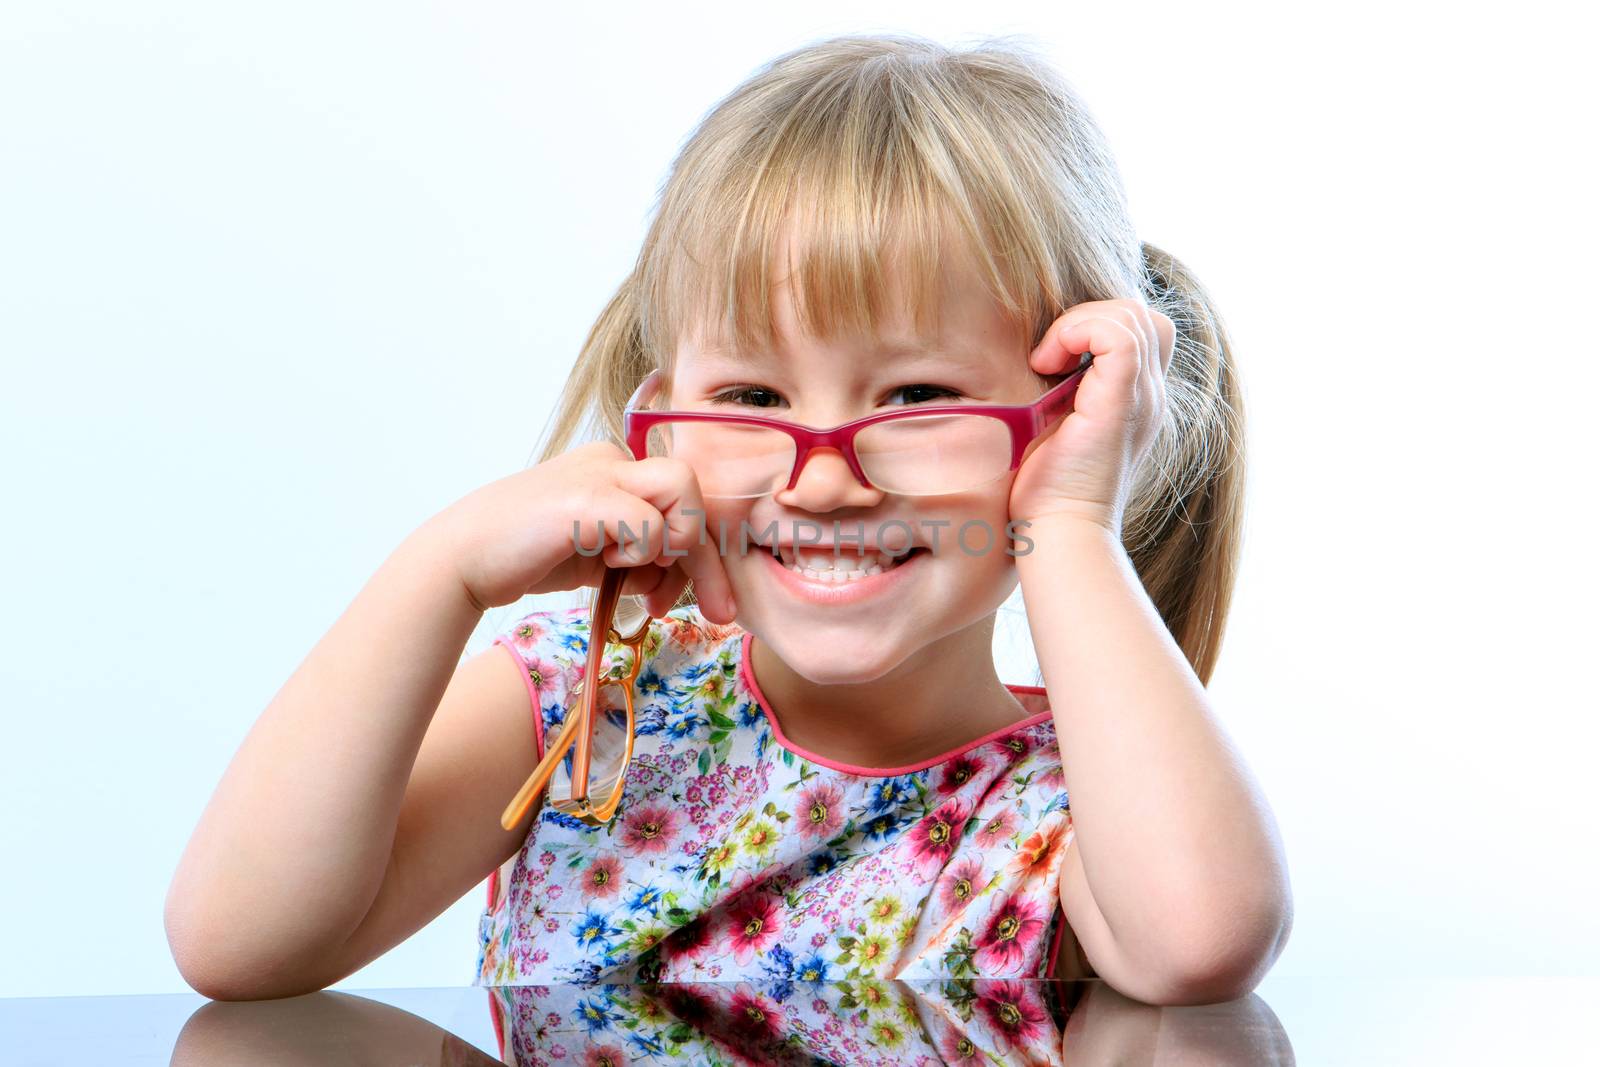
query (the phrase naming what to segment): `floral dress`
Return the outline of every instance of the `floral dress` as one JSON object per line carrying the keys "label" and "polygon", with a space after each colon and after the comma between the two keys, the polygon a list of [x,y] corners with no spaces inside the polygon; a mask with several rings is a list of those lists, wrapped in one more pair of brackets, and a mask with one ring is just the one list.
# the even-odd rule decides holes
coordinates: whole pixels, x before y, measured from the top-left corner
{"label": "floral dress", "polygon": [[[503,896],[494,872],[480,926],[476,984],[487,986],[605,983],[764,981],[819,986],[833,981],[1043,978],[1050,974],[1063,923],[1059,907],[1059,869],[1074,832],[1055,733],[1042,687],[1007,685],[1029,715],[959,749],[907,767],[851,767],[803,750],[786,739],[750,668],[751,634],[734,624],[711,624],[691,604],[652,622],[635,688],[636,741],[618,817],[598,829],[546,807],[512,861]],[[570,688],[582,677],[590,634],[587,607],[528,613],[494,640],[517,660],[528,688],[540,751],[564,719]],[[625,666],[629,653],[618,647],[604,667]]]}
{"label": "floral dress", "polygon": [[498,1016],[510,1022],[500,1039],[502,1061],[525,1067],[621,1067],[626,1064],[773,1065],[848,1064],[857,1067],[900,1065],[971,1067],[1066,1067],[1065,1024],[1087,984],[994,979],[883,980],[865,979],[827,982],[747,981],[705,983],[495,986],[488,989]]}

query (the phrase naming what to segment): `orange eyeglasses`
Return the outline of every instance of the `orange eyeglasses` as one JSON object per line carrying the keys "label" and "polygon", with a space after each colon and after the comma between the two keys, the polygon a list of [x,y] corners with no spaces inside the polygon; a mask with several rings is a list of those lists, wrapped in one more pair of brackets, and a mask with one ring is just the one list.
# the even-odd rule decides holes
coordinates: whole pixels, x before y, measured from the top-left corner
{"label": "orange eyeglasses", "polygon": [[[571,692],[577,696],[576,709],[569,708],[565,721],[529,778],[500,817],[503,828],[510,830],[522,819],[538,795],[548,786],[547,806],[596,827],[607,824],[615,816],[623,794],[625,774],[631,760],[635,727],[634,688],[644,658],[643,647],[653,622],[641,598],[620,594],[628,569],[608,567],[592,598],[589,616],[591,625],[584,673]],[[631,653],[628,668],[616,665],[602,677],[602,668],[612,647],[620,645]],[[620,692],[620,702],[608,700],[612,708],[603,711],[601,695],[614,696],[613,690]]]}

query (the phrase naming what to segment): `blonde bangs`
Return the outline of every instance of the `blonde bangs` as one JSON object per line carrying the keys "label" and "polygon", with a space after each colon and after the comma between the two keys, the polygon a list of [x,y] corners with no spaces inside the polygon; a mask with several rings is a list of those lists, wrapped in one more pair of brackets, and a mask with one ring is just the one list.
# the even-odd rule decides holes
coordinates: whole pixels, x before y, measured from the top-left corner
{"label": "blonde bangs", "polygon": [[[960,259],[973,264],[994,299],[1035,344],[1068,299],[1057,285],[1063,266],[1034,205],[1052,203],[1047,168],[1022,162],[1047,154],[1036,123],[995,121],[1004,110],[1003,94],[988,80],[973,78],[947,84],[962,72],[904,55],[881,54],[867,63],[837,66],[806,82],[783,78],[725,102],[686,147],[640,258],[642,340],[653,364],[669,369],[677,346],[685,339],[736,356],[777,349],[771,302],[780,283],[786,285],[800,328],[820,340],[873,337],[903,307],[920,337],[935,334],[942,273]],[[766,121],[748,121],[754,108]]]}

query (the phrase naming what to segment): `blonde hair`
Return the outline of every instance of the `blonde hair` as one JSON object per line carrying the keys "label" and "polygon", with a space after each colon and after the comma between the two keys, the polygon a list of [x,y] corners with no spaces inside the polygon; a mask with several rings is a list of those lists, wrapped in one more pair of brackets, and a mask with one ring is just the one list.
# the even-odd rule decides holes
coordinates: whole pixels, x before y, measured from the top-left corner
{"label": "blonde hair", "polygon": [[765,65],[709,112],[675,159],[634,269],[601,312],[582,348],[552,418],[540,462],[568,450],[580,433],[622,444],[622,410],[644,374],[658,367],[669,375],[677,342],[692,330],[729,340],[738,351],[771,347],[772,250],[794,222],[791,281],[801,328],[823,339],[843,331],[870,336],[885,313],[884,264],[892,254],[907,267],[909,305],[920,328],[935,300],[944,231],[952,225],[1000,304],[1031,332],[1030,352],[1062,310],[1085,301],[1138,297],[1173,320],[1179,333],[1167,376],[1166,419],[1136,477],[1123,523],[1123,540],[1143,585],[1202,683],[1208,682],[1217,659],[1240,555],[1245,477],[1242,396],[1226,331],[1206,291],[1177,258],[1135,237],[1120,176],[1103,134],[1073,89],[1042,59],[1010,38],[994,38],[964,51],[906,35],[836,37],[793,50]]}

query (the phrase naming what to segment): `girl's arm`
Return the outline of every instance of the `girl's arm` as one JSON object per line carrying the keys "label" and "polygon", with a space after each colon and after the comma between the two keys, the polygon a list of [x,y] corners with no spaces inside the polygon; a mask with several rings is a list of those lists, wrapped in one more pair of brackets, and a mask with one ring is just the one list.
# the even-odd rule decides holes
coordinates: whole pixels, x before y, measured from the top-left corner
{"label": "girl's arm", "polygon": [[[509,832],[499,817],[535,763],[534,719],[521,671],[505,651],[491,648],[458,667],[464,646],[486,606],[508,605],[524,595],[599,585],[607,566],[630,567],[622,592],[643,596],[653,615],[665,614],[691,579],[712,622],[733,619],[731,591],[715,546],[696,537],[704,505],[690,465],[663,457],[638,461],[614,444],[596,441],[480,488],[430,519],[396,549],[261,714],[225,773],[187,847],[167,895],[165,928],[181,973],[194,988],[216,999],[269,999],[316,990],[353,972],[414,932],[510,857],[527,836],[537,805]],[[618,528],[644,531],[645,544],[618,541]],[[609,541],[598,558],[574,549]]]}
{"label": "girl's arm", "polygon": [[499,815],[531,767],[535,745],[526,689],[510,655],[493,647],[458,666],[464,646],[480,617],[432,526],[424,525],[389,557],[271,701],[236,753],[187,845],[166,897],[167,935],[179,969],[191,987],[217,1000],[263,999],[306,993],[339,980],[397,944],[453,903],[519,847],[535,815],[532,811],[513,832],[500,828]]}
{"label": "girl's arm", "polygon": [[1060,743],[1075,835],[1064,860],[1061,887],[1062,908],[1097,974],[1127,996],[1153,1004],[1196,1004],[1232,999],[1251,991],[1276,958],[1288,935],[1293,912],[1282,849],[1269,807],[1216,720],[1200,682],[1153,606],[1120,542],[1106,526],[1074,516],[1059,515],[1033,521],[1027,531],[1035,546],[1017,559],[1025,604]]}

